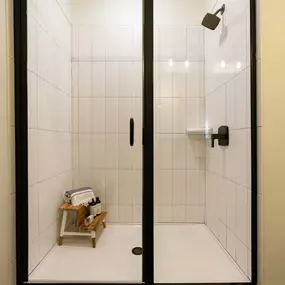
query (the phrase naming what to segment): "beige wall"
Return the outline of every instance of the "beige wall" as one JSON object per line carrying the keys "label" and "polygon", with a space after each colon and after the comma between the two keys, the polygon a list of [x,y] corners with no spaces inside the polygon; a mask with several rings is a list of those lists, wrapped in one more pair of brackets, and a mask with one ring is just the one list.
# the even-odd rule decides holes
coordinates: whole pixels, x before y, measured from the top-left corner
{"label": "beige wall", "polygon": [[1,231],[0,254],[0,284],[15,285],[15,252],[14,248],[15,242],[14,209],[15,192],[14,183],[14,165],[12,157],[14,142],[13,136],[14,128],[13,112],[12,114],[13,106],[13,48],[12,33],[7,33],[7,30],[12,31],[12,0],[0,0],[0,186],[1,199],[0,216]]}
{"label": "beige wall", "polygon": [[257,108],[258,114],[257,123],[258,129],[257,127],[258,143],[258,199],[258,234],[259,237],[258,242],[258,284],[262,285],[263,271],[263,238],[262,234],[263,228],[263,168],[262,145],[262,141],[261,139],[263,127],[262,116],[262,107],[261,100],[262,102],[261,93],[261,76],[260,72],[261,66],[261,45],[260,12],[260,0],[256,0],[257,9],[256,13],[257,19],[256,23],[257,27],[257,56],[256,54],[257,62]]}
{"label": "beige wall", "polygon": [[285,195],[284,178],[285,168],[284,163],[285,159],[284,144],[285,135],[284,132],[285,114],[284,110],[285,106],[285,77],[284,72],[285,58],[284,54],[285,48],[285,19],[284,14],[285,4],[284,0],[277,0],[273,1],[261,0],[261,12],[262,34],[261,42],[262,52],[261,76],[262,80],[261,86],[263,113],[262,153],[263,161],[263,205],[264,209],[263,218],[263,228],[264,244],[263,248],[264,256],[263,261],[264,265],[263,270],[263,285],[278,285],[285,284]]}

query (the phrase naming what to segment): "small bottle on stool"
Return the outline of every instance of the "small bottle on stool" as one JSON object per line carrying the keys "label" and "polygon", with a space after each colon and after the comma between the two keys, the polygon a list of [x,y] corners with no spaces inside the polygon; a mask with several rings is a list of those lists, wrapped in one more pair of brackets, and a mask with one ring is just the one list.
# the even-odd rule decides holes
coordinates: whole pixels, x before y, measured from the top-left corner
{"label": "small bottle on stool", "polygon": [[97,212],[97,215],[100,215],[102,212],[102,204],[99,197],[96,197]]}
{"label": "small bottle on stool", "polygon": [[97,215],[97,205],[95,200],[93,198],[91,202],[89,202],[89,210],[90,214],[94,216],[95,218]]}

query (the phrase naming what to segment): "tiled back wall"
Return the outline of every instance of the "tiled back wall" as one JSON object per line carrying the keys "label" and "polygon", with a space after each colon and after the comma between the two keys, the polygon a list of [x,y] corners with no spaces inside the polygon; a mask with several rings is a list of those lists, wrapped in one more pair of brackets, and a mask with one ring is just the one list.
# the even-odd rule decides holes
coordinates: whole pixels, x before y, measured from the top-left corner
{"label": "tiled back wall", "polygon": [[[73,25],[73,61],[72,65],[73,87],[72,109],[73,113],[73,181],[74,187],[89,185],[93,187],[95,194],[101,198],[103,205],[108,211],[108,222],[141,223],[142,153],[141,133],[142,125],[142,82],[141,43],[141,30],[132,25],[126,26]],[[135,118],[135,145],[132,149],[129,145],[129,118]]]}
{"label": "tiled back wall", "polygon": [[202,136],[186,136],[186,128],[202,128],[205,124],[204,72],[204,32],[201,26],[175,25],[175,19],[173,24],[169,25],[157,26],[155,36],[155,171],[155,216],[157,222],[186,222],[203,223],[205,210],[205,142]]}
{"label": "tiled back wall", "polygon": [[[142,77],[141,46],[141,28],[134,25],[103,26],[85,25],[73,25],[73,61],[72,66],[73,84],[72,91],[73,169],[74,187],[90,185],[95,189],[96,195],[100,196],[105,207],[108,211],[109,222],[141,223],[142,171],[142,154],[141,139],[142,117]],[[156,26],[156,65],[155,97],[156,115],[155,119],[156,131],[156,150],[155,157],[156,165],[155,188],[156,222],[204,222],[205,202],[205,144],[202,138],[188,138],[185,133],[186,127],[198,128],[204,126],[204,56],[203,49],[204,45],[202,28],[197,26]],[[135,148],[129,147],[129,117],[135,118]],[[171,58],[173,65],[168,64]]]}

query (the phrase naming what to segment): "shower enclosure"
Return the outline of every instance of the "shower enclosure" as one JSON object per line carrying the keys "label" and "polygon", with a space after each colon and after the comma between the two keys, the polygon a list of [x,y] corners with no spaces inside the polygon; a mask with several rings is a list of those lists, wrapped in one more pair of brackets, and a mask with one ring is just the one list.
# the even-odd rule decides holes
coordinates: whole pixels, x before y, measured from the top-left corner
{"label": "shower enclosure", "polygon": [[[17,221],[17,274],[19,283],[122,283],[189,283],[256,284],[257,245],[256,200],[257,187],[256,170],[255,9],[255,1],[251,0],[43,0],[14,1],[15,21],[15,77]],[[63,192],[79,187],[91,187],[96,197],[100,197],[103,209],[107,214],[107,228],[98,232],[96,249],[91,248],[89,237],[65,237],[61,246],[57,244],[62,216]],[[65,229],[73,231],[77,217],[69,215]],[[131,252],[136,247],[142,248],[142,254],[135,255]]]}

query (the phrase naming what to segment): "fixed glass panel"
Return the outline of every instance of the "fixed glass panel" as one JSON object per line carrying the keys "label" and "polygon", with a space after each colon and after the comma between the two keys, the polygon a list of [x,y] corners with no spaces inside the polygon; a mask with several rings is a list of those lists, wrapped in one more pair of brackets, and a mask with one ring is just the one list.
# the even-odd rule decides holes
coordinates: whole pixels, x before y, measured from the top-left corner
{"label": "fixed glass panel", "polygon": [[[191,0],[155,0],[155,42],[155,139],[155,283],[220,283],[250,282],[251,276],[251,131],[250,103],[251,99],[250,66],[250,0],[225,1]],[[202,25],[202,21],[207,13],[213,13],[206,17]],[[217,15],[212,15],[221,8]]]}
{"label": "fixed glass panel", "polygon": [[[28,42],[29,174],[29,281],[74,282],[140,282],[142,278],[142,256],[132,254],[132,248],[142,246],[142,62],[142,0],[110,0],[106,1],[90,0],[77,1],[73,0],[33,0],[28,2]],[[93,213],[81,206],[73,207],[69,204],[79,205],[88,203],[94,195],[102,202],[92,206]],[[93,216],[102,211],[88,227],[84,227],[84,218],[90,214]],[[65,192],[73,189],[77,189],[66,197]]]}

